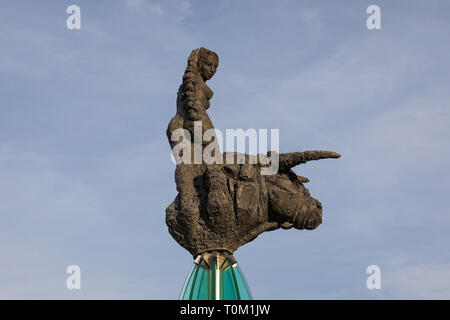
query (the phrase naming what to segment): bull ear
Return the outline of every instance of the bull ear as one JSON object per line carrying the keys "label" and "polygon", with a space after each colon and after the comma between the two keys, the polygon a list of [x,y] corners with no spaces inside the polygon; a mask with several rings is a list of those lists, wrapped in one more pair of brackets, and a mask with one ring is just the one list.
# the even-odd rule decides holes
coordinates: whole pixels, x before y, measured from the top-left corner
{"label": "bull ear", "polygon": [[302,183],[308,183],[310,180],[308,178],[301,176],[297,176],[298,180]]}

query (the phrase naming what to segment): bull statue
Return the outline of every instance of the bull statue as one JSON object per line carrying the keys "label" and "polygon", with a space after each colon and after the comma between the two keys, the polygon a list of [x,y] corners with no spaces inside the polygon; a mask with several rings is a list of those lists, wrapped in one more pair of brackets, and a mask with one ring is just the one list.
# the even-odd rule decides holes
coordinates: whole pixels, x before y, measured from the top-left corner
{"label": "bull statue", "polygon": [[[177,96],[177,113],[171,120],[167,129],[167,136],[177,163],[175,177],[178,194],[175,200],[166,208],[166,223],[173,238],[195,257],[210,252],[223,252],[230,256],[241,246],[253,240],[261,233],[278,229],[304,229],[311,230],[316,228],[322,223],[322,204],[312,197],[304,185],[309,179],[297,175],[291,168],[309,161],[330,158],[339,158],[340,154],[329,151],[314,151],[283,153],[270,152],[266,155],[255,156],[238,153],[221,153],[218,144],[213,125],[207,113],[213,93],[206,83],[216,72],[219,61],[217,54],[205,48],[192,50]],[[195,160],[196,152],[203,152],[207,149],[212,150],[211,156],[216,162],[206,161],[200,162]],[[202,137],[206,135],[210,137],[209,143],[195,140],[197,128]],[[276,161],[276,170],[267,175],[267,169],[273,167]]]}

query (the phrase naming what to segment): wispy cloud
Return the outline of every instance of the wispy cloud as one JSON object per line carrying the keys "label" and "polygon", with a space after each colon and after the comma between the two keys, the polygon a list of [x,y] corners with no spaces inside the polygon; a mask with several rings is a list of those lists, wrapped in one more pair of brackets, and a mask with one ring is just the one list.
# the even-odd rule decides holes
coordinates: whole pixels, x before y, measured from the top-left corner
{"label": "wispy cloud", "polygon": [[415,259],[411,261],[411,257],[402,259],[391,259],[391,264],[385,268],[386,272],[382,272],[382,280],[384,285],[384,289],[388,291],[392,297],[400,299],[448,299],[450,296],[450,263],[443,257],[443,261],[436,261],[432,258],[425,259],[422,261]]}
{"label": "wispy cloud", "polygon": [[138,12],[142,14],[146,14],[157,17],[164,17],[178,23],[182,21],[186,17],[193,13],[191,5],[189,1],[185,0],[151,1],[153,0],[121,0],[125,6]]}

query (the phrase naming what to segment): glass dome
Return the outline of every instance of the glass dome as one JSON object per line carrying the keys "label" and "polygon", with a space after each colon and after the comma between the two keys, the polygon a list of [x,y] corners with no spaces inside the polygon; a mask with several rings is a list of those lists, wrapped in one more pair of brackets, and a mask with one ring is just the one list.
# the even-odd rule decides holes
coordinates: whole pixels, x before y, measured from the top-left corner
{"label": "glass dome", "polygon": [[244,276],[233,255],[223,252],[214,251],[201,254],[195,259],[194,264],[186,279],[184,286],[180,295],[180,300],[252,300],[252,296]]}

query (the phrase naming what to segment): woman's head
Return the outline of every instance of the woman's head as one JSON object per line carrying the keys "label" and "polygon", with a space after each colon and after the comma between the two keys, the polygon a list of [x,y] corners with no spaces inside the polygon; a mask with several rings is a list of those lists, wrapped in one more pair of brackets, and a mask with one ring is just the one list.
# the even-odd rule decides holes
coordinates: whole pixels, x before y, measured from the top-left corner
{"label": "woman's head", "polygon": [[212,78],[214,74],[215,74],[219,63],[219,59],[216,53],[203,47],[199,49],[198,56],[198,69],[203,79],[206,81]]}

